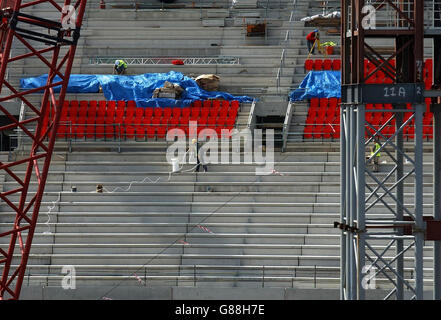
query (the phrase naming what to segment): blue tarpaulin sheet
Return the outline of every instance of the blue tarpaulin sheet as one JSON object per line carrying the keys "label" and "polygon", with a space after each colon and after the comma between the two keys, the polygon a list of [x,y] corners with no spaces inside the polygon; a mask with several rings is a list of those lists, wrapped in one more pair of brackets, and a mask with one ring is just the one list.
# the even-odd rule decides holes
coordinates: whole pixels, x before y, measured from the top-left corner
{"label": "blue tarpaulin sheet", "polygon": [[[214,99],[237,100],[240,102],[252,102],[253,98],[246,96],[234,96],[225,92],[221,92],[205,91],[199,87],[196,81],[178,72],[172,71],[166,73],[154,73],[129,76],[107,75],[86,75],[74,74],[70,76],[67,93],[98,93],[101,85],[105,100],[122,100],[127,101],[132,100],[136,101],[138,107],[184,107],[190,105],[193,101],[198,100]],[[180,85],[184,90],[179,100],[163,98],[152,98],[153,92],[156,88],[161,88],[166,81]],[[22,89],[34,89],[45,85],[47,80],[48,74],[39,77],[25,78],[21,79],[20,84]],[[59,92],[60,86],[54,88],[55,92]],[[61,81],[56,76],[54,82]]]}
{"label": "blue tarpaulin sheet", "polygon": [[310,71],[306,76],[299,86],[299,88],[295,90],[290,93],[290,101],[299,101],[312,98],[341,98],[341,75],[340,71]]}

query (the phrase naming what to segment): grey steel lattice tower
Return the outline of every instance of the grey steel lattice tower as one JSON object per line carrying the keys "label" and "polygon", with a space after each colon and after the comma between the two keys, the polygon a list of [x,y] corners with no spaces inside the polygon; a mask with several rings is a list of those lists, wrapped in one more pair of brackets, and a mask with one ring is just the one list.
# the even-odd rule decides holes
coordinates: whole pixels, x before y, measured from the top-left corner
{"label": "grey steel lattice tower", "polygon": [[[426,110],[423,78],[424,50],[424,1],[418,0],[341,0],[342,16],[341,35],[342,59],[341,152],[341,204],[340,221],[334,225],[341,229],[341,299],[365,299],[367,289],[371,289],[375,278],[375,286],[388,290],[385,299],[423,298],[423,249],[425,240],[436,240],[428,230],[438,231],[439,221],[424,219],[423,214],[423,114]],[[395,49],[391,54],[378,46],[373,38],[394,42]],[[374,172],[372,164],[379,153],[388,160],[388,164],[380,164],[380,172]],[[375,117],[366,117],[367,112],[388,114],[385,120],[379,124]],[[381,84],[373,83],[372,78],[381,72],[386,80]],[[380,146],[371,154],[368,149],[377,140]],[[373,69],[365,68],[365,60],[373,65]],[[440,279],[439,271],[435,271],[434,279]],[[435,294],[441,292],[435,281]],[[435,259],[434,266],[441,263]]]}

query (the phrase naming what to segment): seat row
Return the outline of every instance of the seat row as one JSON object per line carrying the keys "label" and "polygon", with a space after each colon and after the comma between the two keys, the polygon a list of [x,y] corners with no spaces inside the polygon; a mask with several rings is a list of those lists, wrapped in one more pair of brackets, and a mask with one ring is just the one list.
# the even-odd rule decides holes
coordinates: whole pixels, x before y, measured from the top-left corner
{"label": "seat row", "polygon": [[[392,78],[388,76],[388,72],[383,70],[374,71],[377,66],[373,63],[366,59],[365,58],[364,64],[364,68],[366,79],[366,83],[382,83],[389,84],[393,83]],[[341,69],[341,59],[335,59],[334,60],[328,59],[314,59],[306,59],[304,66],[306,71],[310,71],[312,70],[316,71],[329,70],[337,71]],[[425,84],[425,89],[430,89],[432,85],[433,81],[433,59],[426,59],[424,64],[423,71],[423,80]],[[396,64],[395,60],[390,60],[390,65],[385,69],[391,70],[391,74],[393,74]]]}
{"label": "seat row", "polygon": [[[59,127],[57,133],[57,138],[96,139],[132,138],[143,139],[164,138],[167,131],[176,128],[180,128],[188,135],[190,121],[197,121],[198,132],[206,128],[213,129],[220,135],[223,128],[231,130],[234,126],[239,108],[239,101],[222,101],[218,100],[196,101],[189,107],[181,108],[172,108],[168,107],[162,108],[146,108],[136,107],[135,101],[95,101],[65,101],[62,108]],[[47,129],[50,118],[53,119],[54,111],[53,106],[49,112],[44,119],[44,128]]]}
{"label": "seat row", "polygon": [[340,59],[336,59],[332,60],[331,59],[327,59],[321,60],[323,59],[317,59],[313,60],[308,58],[305,62],[304,66],[306,71],[308,71],[315,70],[313,71],[330,70],[337,71],[341,69],[341,61]]}
{"label": "seat row", "polygon": [[[309,102],[309,107],[304,129],[304,138],[307,139],[340,139],[340,99],[334,98],[312,98]],[[384,136],[389,137],[395,133],[395,128],[396,122],[392,111],[387,111],[393,109],[392,104],[366,104],[366,108],[365,121],[370,124],[365,126],[370,133],[366,132],[366,137],[370,137],[374,132],[371,126],[377,129],[384,127],[381,131]],[[433,114],[430,110],[430,98],[426,98],[426,108],[423,119],[423,139],[433,139]],[[408,139],[413,139],[415,134],[414,119],[411,119],[412,111],[404,112],[403,123],[409,122],[404,126],[404,137]],[[411,105],[407,104],[407,109],[411,110]]]}

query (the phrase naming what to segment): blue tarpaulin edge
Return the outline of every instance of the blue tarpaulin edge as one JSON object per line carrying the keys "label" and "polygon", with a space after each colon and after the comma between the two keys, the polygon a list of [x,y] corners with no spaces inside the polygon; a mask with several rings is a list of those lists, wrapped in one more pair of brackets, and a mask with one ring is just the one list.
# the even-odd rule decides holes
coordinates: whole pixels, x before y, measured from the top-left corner
{"label": "blue tarpaulin edge", "polygon": [[[106,100],[125,101],[134,100],[138,107],[182,107],[189,106],[193,101],[212,99],[236,100],[240,102],[252,102],[254,99],[248,96],[235,96],[225,92],[220,92],[206,91],[200,88],[195,80],[185,76],[179,72],[171,71],[167,73],[150,73],[138,75],[123,76],[113,75],[97,75],[75,74],[71,74],[68,85],[67,93],[98,93],[101,86]],[[153,92],[156,88],[161,88],[166,81],[180,85],[184,90],[179,100],[162,98],[152,98]],[[46,85],[49,76],[46,74],[38,77],[20,78],[20,87],[25,90],[34,89]],[[53,91],[59,92],[62,86],[56,86]],[[57,75],[53,82],[62,81]]]}
{"label": "blue tarpaulin edge", "polygon": [[295,90],[290,93],[290,101],[299,101],[307,99],[316,98],[341,98],[341,75],[340,71],[310,71],[305,77],[299,86],[299,88]]}

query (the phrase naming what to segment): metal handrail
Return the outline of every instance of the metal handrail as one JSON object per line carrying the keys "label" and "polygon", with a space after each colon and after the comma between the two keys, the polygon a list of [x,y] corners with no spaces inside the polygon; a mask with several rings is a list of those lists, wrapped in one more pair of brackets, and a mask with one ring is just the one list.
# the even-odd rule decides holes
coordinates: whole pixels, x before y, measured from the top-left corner
{"label": "metal handrail", "polygon": [[282,148],[282,152],[284,152],[286,148],[288,138],[288,134],[291,122],[293,111],[293,106],[294,104],[290,101],[287,108],[284,124],[283,123],[282,139],[283,143]]}
{"label": "metal handrail", "polygon": [[255,109],[257,101],[254,98],[252,105],[250,109],[249,115],[247,123],[247,128],[253,132],[254,128],[255,130],[256,122],[256,116]]}
{"label": "metal handrail", "polygon": [[[285,36],[283,41],[285,46],[282,50],[280,61],[280,64],[277,72],[276,83],[277,89],[277,93],[280,94],[281,82],[281,78],[283,75],[283,69],[285,65],[286,53],[286,48],[289,44],[290,38],[290,30],[289,28],[286,32]],[[292,5],[293,7],[290,16],[289,23],[293,22],[294,14],[295,11],[297,6],[297,0],[293,0]]]}

